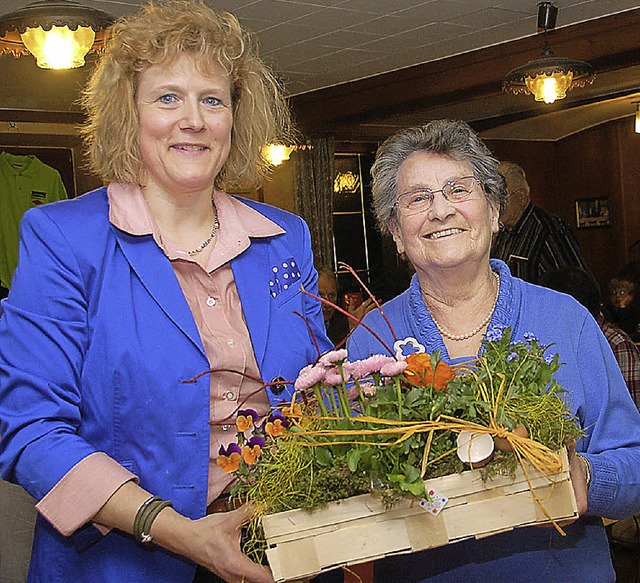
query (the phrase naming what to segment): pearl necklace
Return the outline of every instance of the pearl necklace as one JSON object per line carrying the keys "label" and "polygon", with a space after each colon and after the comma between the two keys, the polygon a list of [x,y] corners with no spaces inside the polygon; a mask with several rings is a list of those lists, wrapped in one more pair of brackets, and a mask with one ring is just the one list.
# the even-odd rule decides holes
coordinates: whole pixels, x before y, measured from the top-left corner
{"label": "pearl necklace", "polygon": [[219,222],[217,210],[215,203],[212,196],[211,202],[212,201],[214,216],[214,222],[212,230],[210,236],[206,240],[193,250],[187,251],[188,256],[192,256],[200,252],[208,246],[211,242],[215,236],[218,230],[219,226]]}
{"label": "pearl necklace", "polygon": [[458,341],[469,339],[479,333],[482,328],[488,324],[492,316],[498,301],[500,286],[500,277],[498,273],[492,271],[497,281],[497,289],[493,304],[491,309],[487,315],[479,325],[466,334],[460,335],[454,335],[446,331],[438,322],[435,317],[431,314],[432,319],[441,335],[451,340]]}

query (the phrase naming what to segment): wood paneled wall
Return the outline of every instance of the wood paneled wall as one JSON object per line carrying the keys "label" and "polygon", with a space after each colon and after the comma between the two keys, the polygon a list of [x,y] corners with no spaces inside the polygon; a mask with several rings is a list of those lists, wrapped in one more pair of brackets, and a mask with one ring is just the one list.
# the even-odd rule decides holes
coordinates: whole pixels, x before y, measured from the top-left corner
{"label": "wood paneled wall", "polygon": [[[525,169],[530,185],[533,202],[546,210],[556,213],[568,221],[577,237],[585,257],[604,292],[610,278],[626,263],[634,258],[628,250],[640,237],[640,134],[634,134],[633,118],[625,118],[590,129],[557,142],[531,142],[486,140],[486,144],[498,158],[517,162]],[[611,226],[603,228],[576,229],[575,201],[579,199],[605,197],[609,199]]]}

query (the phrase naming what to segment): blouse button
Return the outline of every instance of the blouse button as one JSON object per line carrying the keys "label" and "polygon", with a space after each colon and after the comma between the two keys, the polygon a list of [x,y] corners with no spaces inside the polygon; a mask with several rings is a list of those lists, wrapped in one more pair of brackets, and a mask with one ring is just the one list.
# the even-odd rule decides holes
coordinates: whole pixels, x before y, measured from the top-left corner
{"label": "blouse button", "polygon": [[232,391],[228,391],[224,393],[224,397],[225,399],[230,401],[235,399],[235,395]]}
{"label": "blouse button", "polygon": [[221,426],[222,430],[224,431],[228,431],[230,427],[230,425],[226,424],[225,424]]}
{"label": "blouse button", "polygon": [[215,306],[216,302],[215,298],[211,297],[208,297],[206,301],[207,306],[211,307]]}

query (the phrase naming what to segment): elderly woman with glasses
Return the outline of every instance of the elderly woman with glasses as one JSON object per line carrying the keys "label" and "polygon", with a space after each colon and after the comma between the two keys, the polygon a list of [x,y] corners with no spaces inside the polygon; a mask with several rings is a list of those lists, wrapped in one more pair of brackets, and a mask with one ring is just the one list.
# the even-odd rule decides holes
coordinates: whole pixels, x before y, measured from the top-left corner
{"label": "elderly woman with glasses", "polygon": [[228,194],[228,190],[257,185],[267,167],[260,148],[289,131],[289,113],[278,82],[258,56],[255,42],[231,13],[213,11],[202,0],[167,0],[145,4],[139,13],[117,21],[83,95],[88,121],[85,131],[90,161],[106,186],[59,205],[42,205],[27,212],[23,220],[19,264],[0,319],[0,469],[3,479],[22,485],[36,500],[39,513],[30,565],[29,581],[164,582],[222,581],[272,583],[271,573],[240,552],[241,524],[253,511],[247,506],[234,510],[229,494],[233,477],[223,471],[218,454],[237,440],[235,418],[239,407],[256,424],[291,394],[290,381],[331,344],[325,335],[320,303],[302,290],[318,291],[309,231],[301,218],[267,205]]}
{"label": "elderly woman with glasses", "polygon": [[[380,228],[392,236],[398,249],[416,269],[409,289],[383,306],[388,323],[377,309],[363,319],[389,347],[395,344],[397,351],[418,350],[430,353],[440,351],[443,360],[453,365],[477,357],[484,334],[492,327],[511,327],[513,340],[524,340],[526,334],[534,334],[542,344],[551,345],[563,364],[555,377],[566,388],[566,402],[586,433],[571,459],[571,475],[581,519],[566,527],[566,538],[552,528],[524,528],[480,540],[471,540],[417,554],[381,560],[375,566],[375,581],[569,581],[612,581],[616,580],[601,517],[621,518],[640,511],[640,416],[632,401],[614,357],[594,318],[571,297],[513,278],[504,262],[489,259],[492,236],[498,231],[500,213],[506,205],[506,188],[495,159],[468,125],[459,121],[438,120],[397,133],[380,146],[372,171],[374,207]],[[347,342],[351,360],[383,352],[382,343],[361,325]]]}

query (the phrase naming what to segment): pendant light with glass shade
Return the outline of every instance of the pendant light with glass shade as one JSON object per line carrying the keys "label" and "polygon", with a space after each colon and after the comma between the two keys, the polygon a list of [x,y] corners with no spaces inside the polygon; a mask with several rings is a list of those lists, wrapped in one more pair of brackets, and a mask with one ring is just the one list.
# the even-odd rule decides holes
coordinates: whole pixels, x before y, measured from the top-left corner
{"label": "pendant light with glass shade", "polygon": [[102,47],[105,31],[114,21],[112,16],[103,11],[87,7],[72,0],[42,0],[30,4],[13,12],[0,16],[0,53],[10,53],[16,57],[31,54],[35,56],[38,67],[49,69],[67,69],[80,67],[85,64],[85,55],[90,52],[98,52]]}
{"label": "pendant light with glass shade", "polygon": [[550,2],[540,2],[538,6],[538,29],[543,31],[544,37],[544,47],[540,57],[512,70],[507,74],[503,83],[503,90],[516,94],[533,94],[535,101],[542,101],[549,104],[566,97],[566,92],[576,87],[582,87],[593,82],[595,74],[592,66],[588,62],[556,56],[547,38],[547,32],[555,28],[558,9]]}

